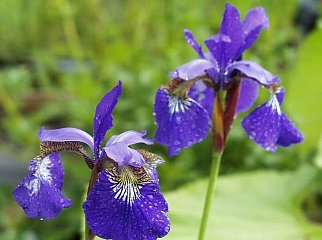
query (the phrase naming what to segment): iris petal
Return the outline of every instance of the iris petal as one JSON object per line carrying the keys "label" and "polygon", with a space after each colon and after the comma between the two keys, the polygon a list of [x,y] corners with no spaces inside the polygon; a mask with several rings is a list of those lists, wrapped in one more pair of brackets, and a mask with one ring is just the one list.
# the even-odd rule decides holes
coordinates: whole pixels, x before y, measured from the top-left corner
{"label": "iris petal", "polygon": [[183,100],[175,96],[170,96],[165,89],[160,88],[157,93],[155,103],[154,109],[157,127],[155,138],[156,141],[169,147],[168,153],[171,156],[178,154],[183,149],[203,140],[207,136],[210,126],[210,119],[207,110],[194,100],[190,98]]}
{"label": "iris petal", "polygon": [[292,121],[291,122],[284,112],[283,114],[282,112],[281,119],[281,127],[279,137],[277,141],[277,144],[282,146],[285,147],[289,146],[292,144],[300,143],[304,138],[303,134],[298,130]]}
{"label": "iris petal", "polygon": [[238,70],[245,74],[248,78],[252,78],[253,79],[262,85],[267,86],[271,85],[275,83],[279,83],[280,79],[269,72],[262,67],[258,64],[254,62],[248,61],[239,61],[231,64],[227,67],[228,75],[234,71],[234,70]]}
{"label": "iris petal", "polygon": [[103,140],[106,133],[113,125],[113,119],[112,112],[114,109],[122,92],[122,83],[120,80],[117,86],[116,86],[101,99],[96,108],[96,109],[93,126],[94,146],[94,152],[96,156],[98,156],[99,148]]}
{"label": "iris petal", "polygon": [[105,152],[107,156],[115,161],[121,166],[125,165],[129,165],[137,167],[139,167],[143,166],[145,162],[143,157],[140,153],[121,142],[118,142],[104,147]]}
{"label": "iris petal", "polygon": [[[128,240],[145,239],[154,240],[165,235],[169,232],[169,220],[166,214],[168,210],[167,204],[164,198],[159,191],[159,186],[155,183],[138,183],[138,186],[135,182],[120,183],[119,178],[106,170],[101,172],[97,181],[83,206],[87,222],[92,231],[98,236],[107,239]],[[133,201],[128,201],[130,192],[135,193],[132,198]],[[120,188],[123,191],[120,193]],[[129,184],[126,186],[123,184]]]}
{"label": "iris petal", "polygon": [[209,118],[213,117],[212,116],[214,101],[215,95],[214,90],[206,86],[206,84],[200,81],[196,83],[195,83],[189,92],[189,96],[197,102],[205,109],[206,109],[209,115]]}
{"label": "iris petal", "polygon": [[199,56],[200,58],[204,58],[204,54],[203,53],[202,48],[195,38],[193,34],[190,30],[185,29],[184,32],[187,43],[194,49]]}
{"label": "iris petal", "polygon": [[39,134],[39,138],[40,142],[44,142],[48,141],[55,142],[65,142],[69,141],[82,142],[86,144],[93,150],[94,148],[93,139],[89,134],[82,130],[76,128],[66,127],[68,128],[63,128],[57,129],[47,130],[43,128],[40,129]]}
{"label": "iris petal", "polygon": [[57,152],[48,156],[41,160],[39,159],[35,159],[30,162],[29,169],[33,171],[18,185],[14,192],[14,197],[17,203],[22,207],[24,211],[29,217],[46,219],[55,218],[62,210],[64,208],[71,206],[71,201],[64,196],[61,191],[63,184],[63,169]]}
{"label": "iris petal", "polygon": [[211,62],[205,59],[197,59],[189,62],[179,67],[173,71],[168,74],[172,78],[179,78],[185,80],[189,80],[195,78],[199,76],[206,75],[206,72],[210,69],[216,68],[216,66]]}
{"label": "iris petal", "polygon": [[242,121],[242,125],[249,137],[253,140],[260,146],[265,149],[274,152],[276,149],[276,143],[279,136],[280,128],[280,120],[281,112],[280,107],[275,95],[270,99],[270,100],[257,108],[252,112]]}
{"label": "iris petal", "polygon": [[220,34],[223,35],[228,36],[230,41],[214,41],[219,45],[216,45],[218,49],[216,52],[206,39],[206,44],[209,50],[217,61],[221,69],[225,69],[228,63],[240,57],[241,53],[243,53],[239,51],[244,42],[242,24],[240,20],[240,16],[237,8],[227,2],[223,18],[221,25]]}
{"label": "iris petal", "polygon": [[259,84],[251,79],[245,78],[243,78],[241,82],[241,87],[240,94],[237,107],[237,113],[238,113],[249,110],[250,109],[256,100],[258,96],[259,90]]}
{"label": "iris petal", "polygon": [[115,143],[120,142],[128,146],[134,144],[138,143],[142,143],[150,145],[154,143],[150,139],[144,138],[142,138],[146,135],[146,131],[139,132],[131,130],[129,131],[127,131],[121,134],[112,136],[108,141],[106,145],[108,145],[107,146]]}
{"label": "iris petal", "polygon": [[229,36],[221,33],[219,33],[205,40],[205,43],[211,54],[213,58],[214,58],[220,69],[225,69],[228,63],[228,62],[232,60],[230,56],[226,56],[226,49],[229,49],[231,44],[233,44],[232,41]]}
{"label": "iris petal", "polygon": [[243,45],[241,51],[245,51],[245,50],[253,45],[253,44],[257,39],[260,33],[261,29],[265,28],[266,30],[269,26],[269,20],[265,10],[263,7],[256,7],[249,11],[243,23],[244,44]]}

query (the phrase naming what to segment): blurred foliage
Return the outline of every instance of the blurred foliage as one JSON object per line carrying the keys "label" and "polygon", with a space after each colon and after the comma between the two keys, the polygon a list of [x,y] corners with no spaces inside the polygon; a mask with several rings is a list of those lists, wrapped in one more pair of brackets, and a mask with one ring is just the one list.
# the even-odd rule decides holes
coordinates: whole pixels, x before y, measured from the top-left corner
{"label": "blurred foliage", "polygon": [[[298,55],[298,60],[292,71],[290,73],[290,81],[287,86],[288,96],[287,94],[286,102],[288,109],[292,112],[300,112],[301,114],[296,115],[295,118],[302,127],[302,130],[306,136],[305,140],[301,146],[304,150],[310,150],[318,141],[322,135],[322,127],[320,123],[322,122],[322,112],[317,109],[321,109],[321,98],[322,94],[321,91],[322,87],[321,74],[321,65],[322,47],[321,43],[322,35],[322,28],[314,30],[306,40],[299,50]],[[307,64],[308,58],[310,62]]]}
{"label": "blurred foliage", "polygon": [[[167,72],[197,56],[186,43],[183,34],[183,29],[187,28],[193,31],[200,42],[218,31],[226,0],[185,1],[175,0],[154,1],[142,0],[131,1],[127,0],[112,1],[96,0],[1,0],[0,7],[0,153],[14,157],[16,165],[25,167],[28,161],[39,152],[37,133],[41,125],[50,128],[69,126],[78,127],[91,133],[94,110],[98,100],[120,80],[124,82],[124,92],[114,113],[114,128],[110,130],[107,137],[131,129],[139,130],[146,129],[152,139],[155,131],[153,112],[154,95],[158,87],[168,81]],[[317,150],[318,139],[321,134],[319,103],[321,99],[319,68],[321,61],[321,28],[312,32],[303,30],[300,23],[294,24],[299,12],[299,2],[295,0],[285,0],[282,5],[279,0],[235,0],[231,2],[239,8],[243,17],[252,6],[264,5],[270,17],[270,29],[262,32],[258,41],[245,55],[245,59],[254,60],[282,78],[287,92],[284,109],[306,134],[303,150],[298,147],[279,149],[276,154],[266,153],[250,141],[239,125],[244,113],[237,119],[231,132],[221,168],[223,174],[262,169],[285,170],[294,170],[306,162],[313,163],[312,159]],[[42,222],[27,218],[12,200],[12,189],[21,179],[23,175],[7,184],[0,183],[0,239],[8,240],[17,239],[27,240],[40,239],[79,239],[81,201],[80,197],[91,174],[77,156],[67,154],[63,156],[66,175],[64,191],[74,202],[73,208],[62,212],[58,219]],[[179,187],[183,184],[208,175],[211,156],[211,140],[208,138],[203,142],[183,151],[179,156],[168,158],[164,147],[158,145],[146,147],[168,160],[159,169],[163,190],[171,190]],[[257,105],[266,100],[269,95],[263,90]],[[315,2],[317,7],[312,8],[320,15],[321,7],[317,0],[302,2]],[[318,203],[310,212],[320,208]],[[1,162],[11,161],[0,157]],[[235,181],[226,184],[235,186]]]}
{"label": "blurred foliage", "polygon": [[[302,240],[306,239],[317,240],[322,238],[322,227],[309,221],[301,212],[302,203],[308,191],[318,184],[321,184],[321,170],[307,166],[303,166],[295,172],[258,171],[243,173],[222,177],[219,179],[217,191],[213,209],[209,221],[209,226],[206,239],[211,239],[230,240],[234,239],[247,240]],[[183,239],[190,240],[197,239],[199,225],[195,223],[200,221],[206,186],[208,181],[202,180],[188,185],[180,189],[166,195],[170,206],[170,218],[172,221],[172,232],[164,239]]]}

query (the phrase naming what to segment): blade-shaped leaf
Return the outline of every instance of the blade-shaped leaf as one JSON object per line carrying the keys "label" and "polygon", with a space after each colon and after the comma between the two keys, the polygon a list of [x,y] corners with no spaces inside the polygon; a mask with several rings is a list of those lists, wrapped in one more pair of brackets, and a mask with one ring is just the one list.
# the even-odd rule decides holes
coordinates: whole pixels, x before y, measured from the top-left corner
{"label": "blade-shaped leaf", "polygon": [[[300,203],[299,199],[313,183],[315,178],[318,174],[318,170],[308,167],[304,167],[296,172],[290,172],[282,173],[274,171],[260,171],[253,173],[238,174],[220,178],[219,180],[213,207],[210,217],[206,239],[233,240],[303,240],[308,239],[315,240],[322,239],[322,227],[318,227],[308,222],[300,213]],[[170,210],[171,230],[168,236],[163,239],[176,240],[180,239],[191,240],[197,239],[199,224],[207,185],[207,181],[203,180],[191,184],[173,192],[167,194],[166,198],[169,204]]]}
{"label": "blade-shaped leaf", "polygon": [[321,101],[322,94],[321,93],[322,86],[321,75],[321,66],[322,46],[321,42],[322,38],[322,29],[320,28],[307,37],[300,49],[295,67],[292,71],[288,81],[285,104],[287,110],[289,110],[292,117],[298,125],[299,129],[303,132],[305,137],[304,141],[300,146],[304,149],[308,150],[315,146],[321,136],[322,130],[322,125],[320,124],[322,120]]}

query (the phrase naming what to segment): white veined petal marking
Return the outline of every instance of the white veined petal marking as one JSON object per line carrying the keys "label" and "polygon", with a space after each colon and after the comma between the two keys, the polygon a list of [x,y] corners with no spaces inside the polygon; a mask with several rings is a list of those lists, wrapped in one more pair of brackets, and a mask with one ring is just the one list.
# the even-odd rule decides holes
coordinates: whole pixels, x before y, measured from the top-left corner
{"label": "white veined petal marking", "polygon": [[191,105],[191,101],[188,99],[182,99],[177,96],[169,96],[169,103],[168,103],[170,115],[171,114],[175,113],[173,112],[179,113],[177,112],[182,112],[182,113],[186,111]]}
{"label": "white veined petal marking", "polygon": [[28,183],[25,183],[25,185],[29,191],[29,195],[32,196],[36,194],[37,194],[40,189],[41,181],[45,181],[51,184],[52,180],[52,175],[50,171],[50,170],[53,165],[53,164],[48,156],[42,159],[42,158],[38,156],[33,159],[32,158],[32,163],[34,172],[33,174],[36,178],[32,180]]}
{"label": "white veined petal marking", "polygon": [[281,115],[281,109],[279,103],[275,94],[271,97],[271,98],[267,103],[268,106],[270,106],[272,111],[277,111],[278,115]]}
{"label": "white veined petal marking", "polygon": [[138,200],[141,196],[140,190],[141,190],[143,184],[150,182],[152,182],[152,180],[147,174],[143,168],[133,168],[129,166],[121,166],[118,171],[114,168],[107,171],[110,177],[110,180],[112,184],[112,189],[115,194],[113,198],[124,201],[131,206],[137,198]]}
{"label": "white veined petal marking", "polygon": [[40,188],[40,180],[37,178],[34,179],[29,182],[30,183],[26,182],[25,185],[28,190],[29,190],[28,194],[30,197],[37,194],[39,192]]}

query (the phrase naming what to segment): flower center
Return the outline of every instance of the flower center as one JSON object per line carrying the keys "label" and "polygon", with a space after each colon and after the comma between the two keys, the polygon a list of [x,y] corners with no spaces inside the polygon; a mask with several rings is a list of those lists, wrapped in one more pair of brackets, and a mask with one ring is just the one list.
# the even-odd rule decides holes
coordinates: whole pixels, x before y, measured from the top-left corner
{"label": "flower center", "polygon": [[114,198],[120,200],[125,201],[127,204],[132,205],[134,201],[135,200],[139,198],[140,198],[141,194],[140,193],[141,186],[139,185],[139,181],[129,166],[124,166],[119,169],[119,171],[110,171],[109,173],[111,178],[110,178],[113,185],[112,189],[115,194]]}

